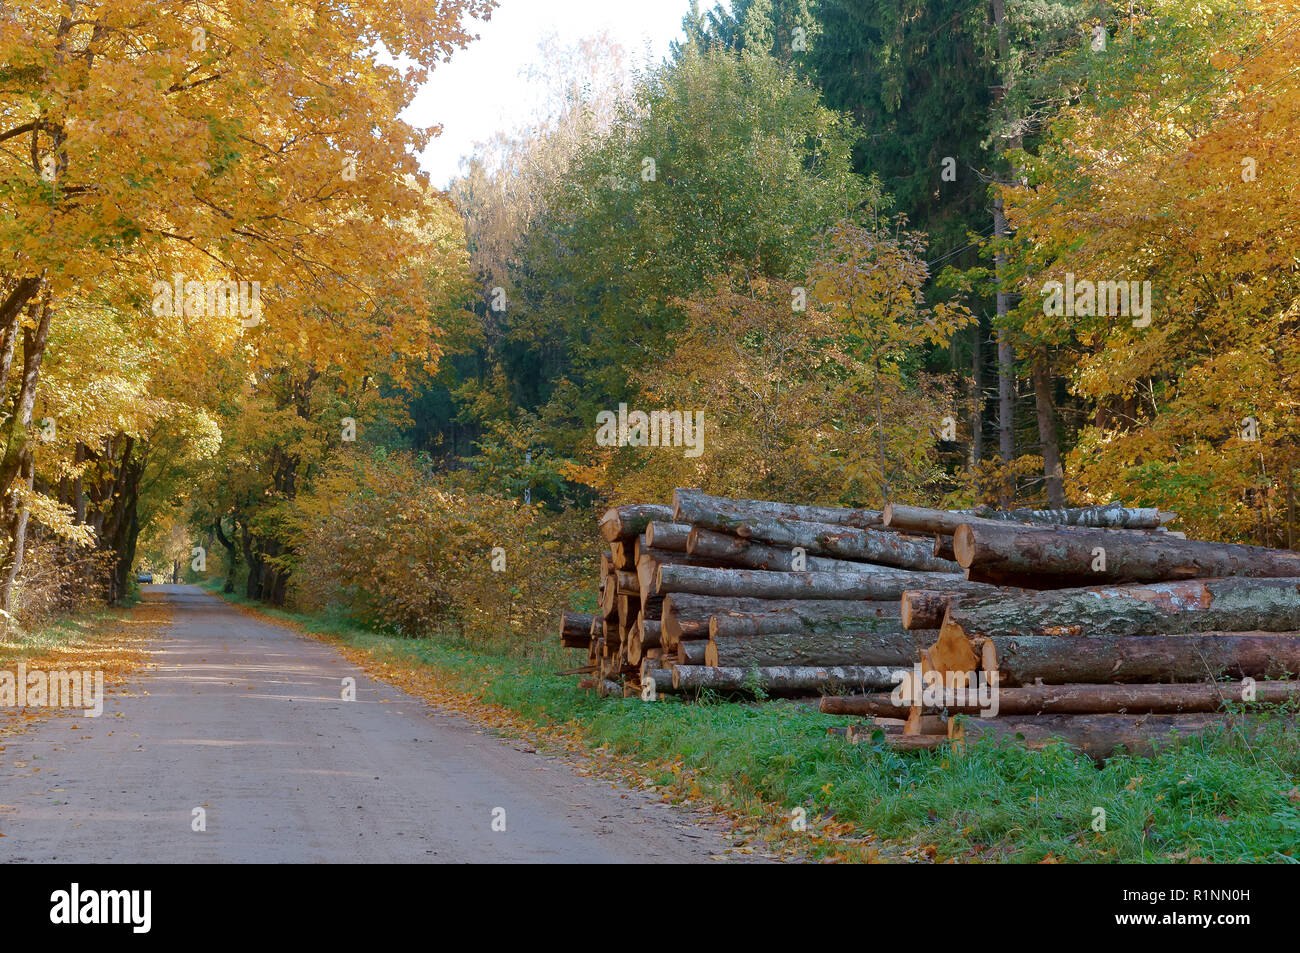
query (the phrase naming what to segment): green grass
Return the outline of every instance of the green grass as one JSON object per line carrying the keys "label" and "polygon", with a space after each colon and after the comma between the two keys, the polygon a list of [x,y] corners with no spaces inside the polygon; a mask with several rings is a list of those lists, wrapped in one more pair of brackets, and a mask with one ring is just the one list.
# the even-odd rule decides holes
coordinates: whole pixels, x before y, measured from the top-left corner
{"label": "green grass", "polygon": [[[1300,733],[1291,714],[1268,717],[1250,739],[1228,730],[1187,742],[1154,758],[1113,757],[1103,768],[1061,744],[1038,752],[980,742],[959,755],[931,752],[899,754],[883,746],[851,745],[826,735],[827,727],[846,723],[807,705],[776,701],[743,704],[662,699],[650,705],[635,699],[600,699],[554,671],[579,665],[575,655],[551,646],[511,651],[485,651],[456,638],[407,639],[361,630],[344,622],[271,611],[390,663],[430,668],[447,687],[505,707],[537,723],[579,729],[584,740],[645,761],[678,759],[703,794],[726,808],[757,817],[768,813],[763,804],[805,808],[811,828],[823,817],[849,823],[915,855],[961,860],[1036,862],[1047,858],[1086,862],[1300,862]],[[1091,830],[1096,808],[1105,809],[1105,832]]]}
{"label": "green grass", "polygon": [[70,646],[83,642],[88,636],[99,631],[117,617],[109,608],[93,608],[56,620],[37,629],[13,631],[8,638],[0,639],[0,663],[7,664],[45,656],[56,651],[65,650]]}

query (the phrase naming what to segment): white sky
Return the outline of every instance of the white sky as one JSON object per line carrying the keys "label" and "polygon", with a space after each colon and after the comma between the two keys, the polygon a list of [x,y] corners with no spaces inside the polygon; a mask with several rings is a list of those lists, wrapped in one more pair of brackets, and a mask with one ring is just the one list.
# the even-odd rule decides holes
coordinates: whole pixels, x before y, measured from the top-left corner
{"label": "white sky", "polygon": [[[445,187],[458,168],[460,157],[474,153],[474,143],[487,140],[497,130],[513,130],[525,124],[538,105],[535,91],[519,72],[529,64],[539,64],[541,59],[537,44],[545,36],[554,32],[565,47],[605,29],[638,61],[648,52],[655,63],[668,54],[670,42],[681,37],[681,21],[690,9],[690,0],[502,0],[488,22],[475,22],[472,30],[481,38],[453,55],[449,63],[439,63],[403,118],[418,126],[442,124],[443,131],[422,154],[421,164],[437,187]],[[700,7],[712,8],[711,0]]]}

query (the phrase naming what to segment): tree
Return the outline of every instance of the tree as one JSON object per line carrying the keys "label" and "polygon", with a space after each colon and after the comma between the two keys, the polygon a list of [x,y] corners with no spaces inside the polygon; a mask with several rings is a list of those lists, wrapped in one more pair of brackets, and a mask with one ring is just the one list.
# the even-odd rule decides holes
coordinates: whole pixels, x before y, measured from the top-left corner
{"label": "tree", "polygon": [[[394,17],[390,5],[378,2],[259,4],[236,0],[143,7],[131,0],[99,0],[51,15],[38,4],[20,3],[0,20],[0,59],[6,80],[0,93],[0,201],[0,391],[13,404],[0,429],[0,488],[6,527],[0,605],[9,605],[22,558],[34,475],[33,413],[48,345],[70,308],[91,300],[111,309],[141,338],[153,337],[159,286],[181,275],[184,302],[169,310],[166,332],[183,336],[197,326],[214,325],[229,342],[244,332],[251,346],[300,351],[338,347],[341,313],[377,313],[377,305],[417,307],[419,287],[386,281],[387,263],[418,257],[431,204],[412,180],[419,177],[414,156],[431,135],[398,119],[427,68],[468,40],[461,18],[490,12],[489,0],[423,0]],[[257,282],[262,309],[252,314],[202,306],[205,281]],[[386,65],[372,54],[377,44],[417,65],[405,71]],[[395,341],[398,347],[428,347],[428,340]]]}

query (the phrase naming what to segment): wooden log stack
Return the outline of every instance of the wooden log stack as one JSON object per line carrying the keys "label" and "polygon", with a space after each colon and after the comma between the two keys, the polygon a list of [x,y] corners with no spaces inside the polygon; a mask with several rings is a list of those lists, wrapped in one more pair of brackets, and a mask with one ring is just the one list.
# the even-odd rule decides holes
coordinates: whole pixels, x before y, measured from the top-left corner
{"label": "wooden log stack", "polygon": [[[900,750],[927,749],[981,735],[1016,738],[1032,747],[1063,738],[1096,758],[1120,749],[1145,752],[1223,722],[1226,711],[1300,703],[1300,552],[1186,539],[1164,527],[1176,514],[1112,505],[1055,510],[953,511],[890,504],[883,511],[715,497],[679,488],[671,505],[642,504],[613,507],[599,521],[605,545],[595,615],[564,614],[560,644],[587,651],[587,665],[577,669],[599,693],[651,698],[666,694],[822,696],[823,712],[869,718],[842,733],[851,740],[882,738]],[[987,717],[989,691],[997,697],[997,716]]]}
{"label": "wooden log stack", "polygon": [[966,580],[957,562],[934,555],[932,537],[885,528],[881,511],[713,497],[695,490],[676,490],[672,505],[640,504],[613,507],[600,518],[599,530],[608,549],[602,555],[596,614],[567,613],[561,623],[561,645],[587,650],[587,665],[579,669],[597,691],[622,695],[714,692],[726,694],[816,695],[824,691],[873,690],[890,687],[893,670],[910,666],[939,632],[905,629],[898,614],[901,594],[915,588],[973,596],[996,594],[998,587]]}

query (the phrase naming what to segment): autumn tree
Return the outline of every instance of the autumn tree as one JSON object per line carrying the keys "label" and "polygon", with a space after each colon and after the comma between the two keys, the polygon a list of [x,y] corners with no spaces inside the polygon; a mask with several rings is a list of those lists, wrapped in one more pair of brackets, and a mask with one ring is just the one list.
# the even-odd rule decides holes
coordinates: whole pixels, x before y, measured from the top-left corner
{"label": "autumn tree", "polygon": [[[265,4],[226,0],[144,5],[128,0],[57,3],[18,0],[0,15],[0,56],[6,81],[0,88],[0,180],[6,182],[0,228],[0,393],[12,408],[0,429],[0,490],[6,527],[0,605],[8,608],[21,559],[35,478],[33,415],[48,347],[71,309],[92,302],[121,316],[127,336],[149,337],[155,324],[180,337],[206,326],[230,344],[241,334],[254,348],[314,351],[339,348],[342,314],[419,307],[419,285],[388,282],[389,263],[418,257],[430,204],[419,184],[414,156],[431,135],[398,119],[429,67],[469,39],[461,19],[490,11],[490,0],[427,0],[396,10],[380,1]],[[251,315],[204,307],[206,281],[257,282],[259,309]],[[160,315],[157,284],[177,281],[186,300],[170,302]],[[394,341],[436,356],[427,336]],[[378,46],[412,67],[398,69],[373,54]],[[333,324],[337,332],[314,340],[312,332]]]}

